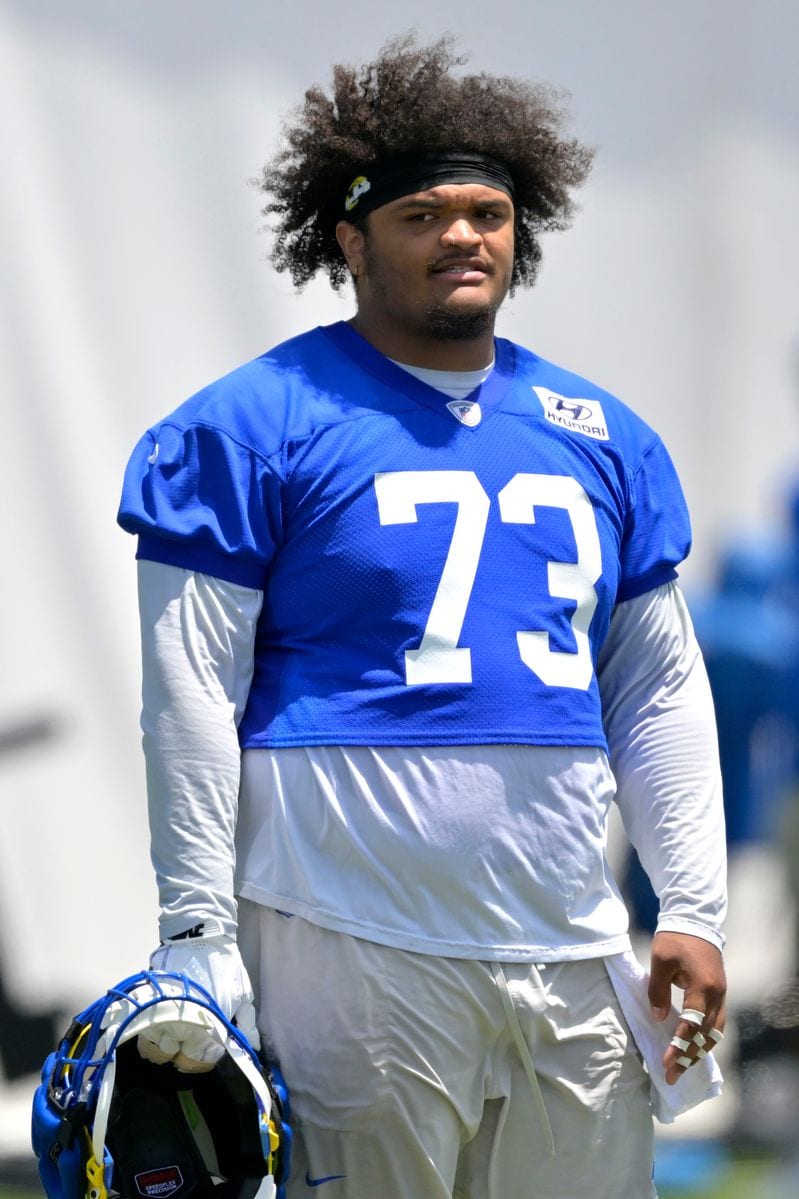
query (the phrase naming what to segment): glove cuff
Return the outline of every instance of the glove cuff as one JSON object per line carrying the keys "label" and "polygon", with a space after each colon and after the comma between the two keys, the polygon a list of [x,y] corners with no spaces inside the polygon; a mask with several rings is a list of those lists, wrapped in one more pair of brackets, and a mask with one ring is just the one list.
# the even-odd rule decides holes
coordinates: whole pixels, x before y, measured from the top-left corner
{"label": "glove cuff", "polygon": [[221,939],[228,941],[234,940],[225,934],[224,926],[221,921],[215,918],[204,918],[192,926],[162,938],[161,945],[169,945],[188,941],[192,944],[205,943],[219,943]]}

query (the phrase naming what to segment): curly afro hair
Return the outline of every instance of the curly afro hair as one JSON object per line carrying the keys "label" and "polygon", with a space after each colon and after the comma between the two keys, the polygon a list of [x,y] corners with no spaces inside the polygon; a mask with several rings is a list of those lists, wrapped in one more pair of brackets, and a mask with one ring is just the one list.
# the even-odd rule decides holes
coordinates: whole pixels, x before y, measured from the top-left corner
{"label": "curly afro hair", "polygon": [[256,186],[273,198],[262,211],[266,217],[276,217],[272,261],[278,271],[288,270],[299,288],[324,269],[337,290],[349,275],[335,236],[336,225],[343,215],[343,200],[353,179],[371,163],[414,152],[457,149],[487,154],[504,163],[515,183],[515,259],[511,287],[534,283],[541,257],[538,234],[567,227],[575,211],[569,191],[582,183],[590,170],[593,150],[559,134],[564,118],[559,92],[547,85],[485,74],[454,76],[452,70],[467,60],[453,51],[454,39],[449,34],[428,45],[418,45],[413,32],[387,41],[375,61],[360,68],[341,64],[334,67],[332,97],[316,86],[307,90],[303,103],[284,125],[282,148],[264,168]]}

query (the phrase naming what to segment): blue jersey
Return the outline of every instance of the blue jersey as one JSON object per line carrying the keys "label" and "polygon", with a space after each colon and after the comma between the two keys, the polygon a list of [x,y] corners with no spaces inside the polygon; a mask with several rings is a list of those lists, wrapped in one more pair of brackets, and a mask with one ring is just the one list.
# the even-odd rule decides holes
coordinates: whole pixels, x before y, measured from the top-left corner
{"label": "blue jersey", "polygon": [[343,322],[293,338],[198,393],[141,438],[128,465],[119,517],[122,527],[139,535],[138,557],[199,571],[265,592],[256,638],[254,678],[239,734],[243,748],[333,744],[398,745],[506,743],[605,746],[601,707],[594,667],[615,605],[672,579],[690,544],[689,519],[673,466],[659,437],[615,397],[510,342],[498,338],[494,373],[466,401],[452,400],[392,363]]}

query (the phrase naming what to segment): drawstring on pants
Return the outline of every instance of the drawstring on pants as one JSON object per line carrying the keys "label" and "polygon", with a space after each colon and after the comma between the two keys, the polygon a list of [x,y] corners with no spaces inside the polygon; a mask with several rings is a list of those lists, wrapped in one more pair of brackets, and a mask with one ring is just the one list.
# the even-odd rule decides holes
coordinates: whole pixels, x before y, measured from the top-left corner
{"label": "drawstring on pants", "polygon": [[553,1132],[544,1101],[531,1053],[524,1037],[510,993],[508,983],[501,965],[496,962],[490,962],[494,979],[499,991],[508,1026],[518,1051],[520,1059],[529,1082],[534,1101],[539,1111],[541,1125],[547,1142],[549,1155],[554,1157],[556,1152]]}

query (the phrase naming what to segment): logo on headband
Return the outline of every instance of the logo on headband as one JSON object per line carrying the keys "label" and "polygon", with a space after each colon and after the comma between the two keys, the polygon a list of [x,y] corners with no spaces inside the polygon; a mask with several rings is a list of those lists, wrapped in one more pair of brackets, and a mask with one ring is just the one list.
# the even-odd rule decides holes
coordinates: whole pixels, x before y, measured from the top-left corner
{"label": "logo on headband", "polygon": [[371,189],[371,182],[364,176],[358,176],[351,182],[345,201],[345,210],[348,212],[356,207],[362,195],[366,194]]}

